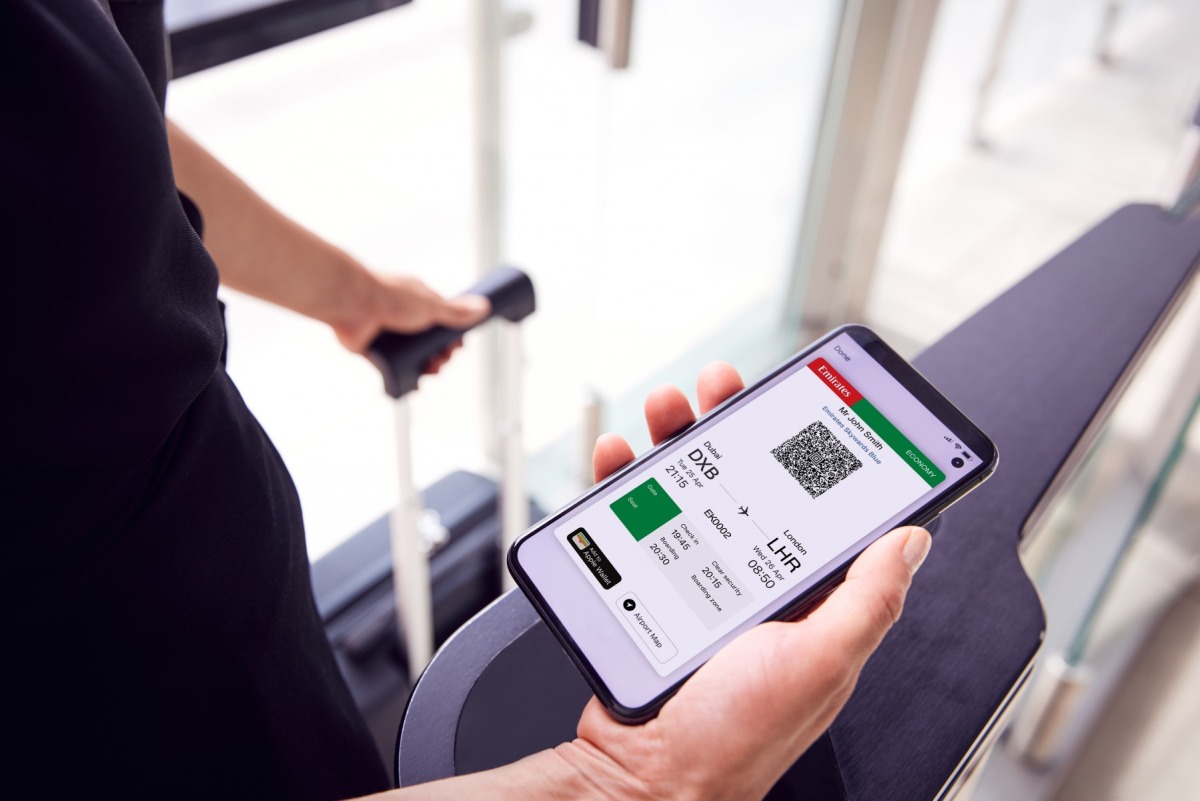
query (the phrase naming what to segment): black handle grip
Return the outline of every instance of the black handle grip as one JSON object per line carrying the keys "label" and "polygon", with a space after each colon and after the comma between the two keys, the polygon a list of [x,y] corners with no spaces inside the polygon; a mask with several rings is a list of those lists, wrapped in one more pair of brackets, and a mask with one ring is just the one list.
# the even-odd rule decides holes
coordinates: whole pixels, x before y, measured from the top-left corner
{"label": "black handle grip", "polygon": [[[415,389],[420,376],[431,361],[461,337],[468,329],[453,329],[438,326],[417,334],[381,333],[369,346],[367,356],[383,374],[385,389],[391,397],[398,398]],[[486,296],[491,304],[491,311],[486,319],[501,317],[517,323],[533,312],[536,306],[534,288],[529,276],[517,268],[502,266],[495,269],[463,294]]]}

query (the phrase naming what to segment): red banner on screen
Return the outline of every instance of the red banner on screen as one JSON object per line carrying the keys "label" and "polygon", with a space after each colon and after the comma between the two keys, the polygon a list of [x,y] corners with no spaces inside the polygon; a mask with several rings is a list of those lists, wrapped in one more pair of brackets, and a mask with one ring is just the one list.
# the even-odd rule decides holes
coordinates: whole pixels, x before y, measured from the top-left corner
{"label": "red banner on screen", "polygon": [[807,366],[848,406],[851,406],[859,401],[862,397],[858,391],[829,365],[827,361],[822,358],[817,358]]}

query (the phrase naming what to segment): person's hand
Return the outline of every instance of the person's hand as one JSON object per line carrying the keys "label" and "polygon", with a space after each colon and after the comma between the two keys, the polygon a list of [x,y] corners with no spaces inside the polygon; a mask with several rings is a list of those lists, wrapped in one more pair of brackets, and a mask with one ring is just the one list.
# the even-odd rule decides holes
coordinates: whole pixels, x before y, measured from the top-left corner
{"label": "person's hand", "polygon": [[[329,324],[345,347],[356,353],[364,353],[373,339],[384,330],[415,334],[436,325],[464,329],[482,320],[490,310],[486,299],[472,296],[447,300],[414,277],[385,277],[373,273],[351,255],[275,209],[182,129],[168,121],[172,168],[177,185],[205,211],[205,246],[217,264],[222,284]],[[437,372],[458,344],[432,359],[425,372]]]}
{"label": "person's hand", "polygon": [[[931,539],[924,529],[909,527],[889,533],[866,550],[852,566],[844,583],[819,607],[800,622],[769,622],[744,633],[697,671],[651,722],[636,726],[619,724],[594,697],[579,720],[578,739],[557,749],[601,795],[629,798],[761,798],[785,770],[827,729],[850,696],[863,665],[900,615],[911,578],[927,554]],[[644,410],[652,439],[656,444],[692,424],[696,418],[683,392],[666,386],[649,395]],[[735,369],[725,364],[713,364],[702,372],[697,383],[700,412],[705,413],[744,386]],[[606,435],[595,444],[594,471],[597,481],[614,472],[635,458],[628,444],[616,435]]]}
{"label": "person's hand", "polygon": [[[415,277],[370,275],[354,304],[354,312],[330,324],[342,344],[351,351],[362,354],[380,332],[417,333],[438,325],[450,328],[466,329],[484,319],[490,311],[490,302],[482,296],[469,295],[446,299]],[[428,374],[436,373],[461,344],[460,340],[432,360],[424,371]]]}
{"label": "person's hand", "polygon": [[[742,634],[697,671],[652,721],[636,726],[620,725],[593,697],[580,719],[576,739],[505,766],[385,793],[371,799],[436,799],[446,801],[475,797],[539,799],[587,798],[608,799],[761,799],[785,770],[827,729],[850,696],[862,667],[900,614],[912,576],[929,551],[930,539],[926,530],[910,526],[887,534],[858,556],[844,583],[802,621],[764,623]],[[665,387],[649,395],[644,409],[652,440],[658,443],[692,424],[696,418],[685,396],[675,388]],[[714,364],[699,376],[698,395],[702,414],[743,388],[741,379],[730,365]],[[608,434],[595,443],[594,474],[598,482],[635,458],[622,438]]]}

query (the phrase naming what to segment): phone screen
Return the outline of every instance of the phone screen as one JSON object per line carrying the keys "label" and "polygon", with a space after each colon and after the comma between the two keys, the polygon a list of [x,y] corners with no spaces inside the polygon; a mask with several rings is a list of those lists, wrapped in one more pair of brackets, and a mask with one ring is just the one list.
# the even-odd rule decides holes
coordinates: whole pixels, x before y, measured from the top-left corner
{"label": "phone screen", "polygon": [[[653,458],[534,535],[551,538],[649,669],[665,680],[685,676],[717,642],[782,608],[891,526],[969,476],[978,475],[991,454],[979,454],[927,408],[848,333],[840,333],[656,453]],[[586,632],[568,632],[581,647],[588,639]],[[605,662],[602,647],[588,661]]]}

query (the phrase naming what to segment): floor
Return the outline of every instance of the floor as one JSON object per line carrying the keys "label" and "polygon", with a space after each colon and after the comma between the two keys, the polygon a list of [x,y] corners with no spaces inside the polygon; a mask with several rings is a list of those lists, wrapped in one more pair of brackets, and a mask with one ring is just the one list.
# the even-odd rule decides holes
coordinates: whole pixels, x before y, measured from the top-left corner
{"label": "floor", "polygon": [[1128,678],[1098,720],[1093,733],[1055,798],[1059,801],[1183,801],[1200,798],[1200,766],[1193,756],[1200,752],[1200,734],[1195,723],[1200,719],[1200,585],[1196,585],[1180,599],[1157,627],[1128,674]]}

